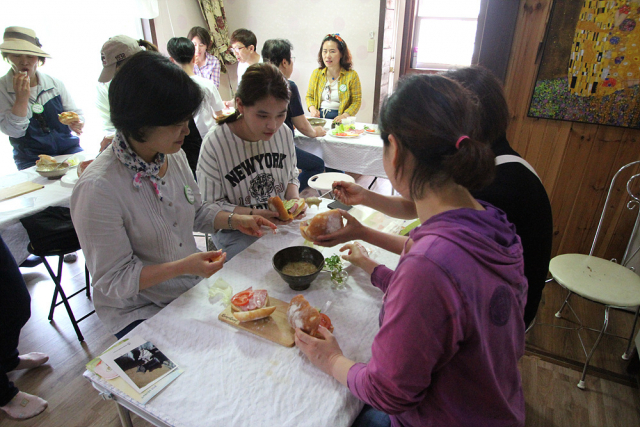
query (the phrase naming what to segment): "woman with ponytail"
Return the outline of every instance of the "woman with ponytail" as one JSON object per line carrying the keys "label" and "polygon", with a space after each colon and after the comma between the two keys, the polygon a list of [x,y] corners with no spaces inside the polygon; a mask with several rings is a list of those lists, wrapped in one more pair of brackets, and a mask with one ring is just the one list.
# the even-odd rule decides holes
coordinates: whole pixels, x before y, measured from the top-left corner
{"label": "woman with ponytail", "polygon": [[384,143],[383,164],[393,186],[402,196],[414,203],[421,223],[404,241],[398,266],[395,271],[376,263],[359,244],[348,244],[340,249],[347,252],[343,257],[370,274],[372,283],[384,293],[379,321],[380,328],[373,342],[371,359],[365,364],[350,360],[343,355],[332,333],[322,327],[318,328],[324,339],[313,338],[296,328],[295,343],[314,365],[335,378],[366,404],[353,426],[415,426],[436,425],[459,426],[524,426],[524,398],[517,364],[524,351],[524,324],[522,316],[526,299],[527,282],[523,272],[522,247],[514,226],[508,222],[504,213],[491,205],[474,199],[469,191],[490,183],[494,172],[493,156],[489,145],[473,138],[478,116],[474,99],[459,83],[438,75],[409,76],[382,106],[379,125]]}
{"label": "woman with ponytail", "polygon": [[[197,180],[204,200],[217,204],[222,210],[232,214],[259,215],[277,224],[285,224],[275,218],[279,215],[268,208],[268,198],[276,196],[283,200],[297,199],[299,195],[299,185],[296,153],[292,133],[284,124],[291,94],[288,82],[278,68],[268,63],[258,63],[250,66],[244,74],[236,93],[236,111],[231,115],[217,118],[218,125],[203,141],[197,168]],[[231,230],[220,230],[213,237],[214,245],[227,253],[228,260],[254,242],[256,238]]]}

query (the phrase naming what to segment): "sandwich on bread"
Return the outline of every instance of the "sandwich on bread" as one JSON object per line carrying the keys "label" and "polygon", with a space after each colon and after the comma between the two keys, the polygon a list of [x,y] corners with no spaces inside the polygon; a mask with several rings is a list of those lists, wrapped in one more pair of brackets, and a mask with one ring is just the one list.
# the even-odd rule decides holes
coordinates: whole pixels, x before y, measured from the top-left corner
{"label": "sandwich on bread", "polygon": [[236,294],[231,299],[232,314],[239,322],[244,322],[256,320],[268,317],[276,310],[276,306],[268,306],[269,300],[267,290],[253,290],[252,287]]}
{"label": "sandwich on bread", "polygon": [[38,156],[39,158],[40,159],[36,161],[36,166],[40,167],[45,166],[56,166],[58,163],[56,159],[51,156],[44,154],[42,154]]}
{"label": "sandwich on bread", "polygon": [[[276,196],[269,198],[268,203],[269,209],[273,211],[278,212],[279,216],[278,219],[283,221],[287,221],[292,219],[296,217],[303,211],[306,206],[305,198],[294,199],[282,201],[279,196]],[[293,212],[290,212],[294,206]]]}
{"label": "sandwich on bread", "polygon": [[73,112],[63,112],[58,115],[59,121],[63,124],[68,125],[72,123],[80,121],[79,115],[77,113]]}
{"label": "sandwich on bread", "polygon": [[342,216],[338,210],[331,210],[325,212],[319,213],[310,220],[307,220],[300,223],[300,228],[301,234],[307,241],[315,241],[319,236],[331,234],[339,230],[344,227]]}
{"label": "sandwich on bread", "polygon": [[291,301],[287,313],[288,323],[294,328],[300,328],[303,332],[320,339],[325,339],[319,332],[317,328],[321,325],[328,329],[332,333],[334,329],[329,318],[326,314],[320,312],[315,308],[310,305],[303,295],[296,295]]}

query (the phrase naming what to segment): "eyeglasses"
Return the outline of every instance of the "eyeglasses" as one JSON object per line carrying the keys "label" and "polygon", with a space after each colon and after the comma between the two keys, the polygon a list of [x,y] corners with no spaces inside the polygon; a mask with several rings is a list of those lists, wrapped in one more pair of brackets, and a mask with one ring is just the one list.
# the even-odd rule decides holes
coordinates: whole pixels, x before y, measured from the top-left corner
{"label": "eyeglasses", "polygon": [[193,43],[194,47],[199,48],[205,47],[207,46],[201,43]]}
{"label": "eyeglasses", "polygon": [[41,130],[45,133],[50,133],[51,131],[49,127],[43,114],[42,113],[38,114],[34,113],[33,116],[36,120],[40,126]]}
{"label": "eyeglasses", "polygon": [[231,50],[236,53],[239,53],[242,49],[246,49],[245,45],[240,47],[233,48],[232,46]]}

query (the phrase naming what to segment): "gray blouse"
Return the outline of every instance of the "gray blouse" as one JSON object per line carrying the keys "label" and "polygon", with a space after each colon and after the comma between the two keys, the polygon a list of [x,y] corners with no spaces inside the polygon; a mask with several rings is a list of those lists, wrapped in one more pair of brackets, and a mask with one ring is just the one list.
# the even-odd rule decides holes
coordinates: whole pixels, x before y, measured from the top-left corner
{"label": "gray blouse", "polygon": [[139,290],[139,281],[142,268],[146,265],[153,265],[180,260],[198,251],[192,231],[213,233],[214,218],[221,209],[214,204],[203,202],[184,152],[167,155],[168,169],[159,186],[164,200],[160,202],[148,178],[142,178],[142,187],[136,188],[132,185],[135,172],[122,164],[109,147],[88,167],[75,185],[71,198],[71,214],[91,276],[96,314],[112,333],[116,333],[134,321],[151,317],[176,298],[199,282],[201,278],[197,276],[180,276],[143,290]]}

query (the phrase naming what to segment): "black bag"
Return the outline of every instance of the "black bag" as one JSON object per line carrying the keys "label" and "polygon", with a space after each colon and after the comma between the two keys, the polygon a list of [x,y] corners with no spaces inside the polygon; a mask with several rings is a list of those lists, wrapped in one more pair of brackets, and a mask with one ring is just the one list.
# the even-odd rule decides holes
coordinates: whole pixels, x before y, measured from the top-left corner
{"label": "black bag", "polygon": [[29,252],[39,256],[49,255],[64,254],[80,250],[80,244],[72,222],[69,208],[56,206],[51,206],[42,211],[24,218],[20,220],[27,232],[30,240],[28,248]]}

